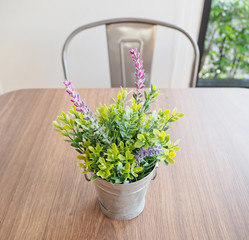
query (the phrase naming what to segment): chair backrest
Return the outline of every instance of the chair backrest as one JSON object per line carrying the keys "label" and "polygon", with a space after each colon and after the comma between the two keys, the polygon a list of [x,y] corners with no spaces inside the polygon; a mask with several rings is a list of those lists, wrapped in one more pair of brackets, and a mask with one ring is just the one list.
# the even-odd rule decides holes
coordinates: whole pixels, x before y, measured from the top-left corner
{"label": "chair backrest", "polygon": [[137,48],[141,55],[144,61],[144,67],[146,70],[146,78],[145,83],[146,87],[150,86],[152,61],[153,57],[154,45],[157,26],[161,26],[181,32],[190,42],[194,51],[194,58],[192,67],[191,78],[189,83],[189,87],[196,87],[196,82],[199,59],[199,50],[195,41],[190,34],[180,27],[169,23],[154,20],[133,18],[121,18],[117,19],[112,19],[100,21],[81,26],[72,32],[65,41],[62,52],[62,61],[65,80],[69,80],[69,75],[67,65],[67,49],[72,39],[79,33],[85,30],[102,25],[106,26],[110,72],[111,78],[111,87],[134,87],[133,76],[134,71],[131,65],[126,64],[130,59],[129,50],[132,49]]}

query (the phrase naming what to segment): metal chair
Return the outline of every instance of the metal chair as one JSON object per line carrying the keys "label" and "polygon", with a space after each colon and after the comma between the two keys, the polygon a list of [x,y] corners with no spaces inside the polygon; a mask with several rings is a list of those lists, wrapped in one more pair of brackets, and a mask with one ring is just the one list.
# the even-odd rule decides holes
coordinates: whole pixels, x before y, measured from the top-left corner
{"label": "metal chair", "polygon": [[109,63],[110,67],[111,83],[111,87],[133,87],[134,85],[132,74],[133,74],[134,70],[130,64],[124,64],[130,61],[129,50],[136,47],[141,53],[144,63],[144,67],[146,70],[146,78],[145,83],[146,87],[150,86],[150,82],[151,70],[155,38],[157,25],[173,29],[182,33],[190,42],[194,51],[194,58],[191,75],[191,80],[188,87],[196,87],[196,83],[199,60],[199,50],[195,41],[190,34],[180,27],[169,23],[154,20],[133,18],[120,18],[118,19],[112,19],[100,21],[81,26],[72,32],[65,41],[62,52],[62,61],[65,80],[69,80],[69,75],[67,65],[67,53],[68,47],[72,39],[79,33],[87,29],[102,25],[106,25],[106,30],[108,47]]}

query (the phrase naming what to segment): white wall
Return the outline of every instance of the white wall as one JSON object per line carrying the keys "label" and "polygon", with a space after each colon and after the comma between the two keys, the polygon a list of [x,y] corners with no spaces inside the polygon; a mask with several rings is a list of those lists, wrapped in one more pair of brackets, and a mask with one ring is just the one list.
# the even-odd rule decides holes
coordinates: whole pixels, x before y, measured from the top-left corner
{"label": "white wall", "polygon": [[[79,26],[91,22],[108,18],[127,17],[134,17],[149,18],[171,22],[183,27],[188,31],[197,39],[204,0],[177,0],[173,1],[169,0],[133,0],[119,1],[115,0],[101,1],[93,0],[89,1],[83,0],[74,0],[70,1],[62,0],[45,0],[41,1],[33,0],[6,0],[0,2],[0,93],[23,88],[43,88],[62,87],[63,75],[61,64],[61,50],[64,42],[69,33]],[[191,52],[190,48],[185,52],[186,47],[180,43],[179,37],[175,38],[170,42],[169,37],[165,36],[165,41],[169,41],[165,48],[164,40],[160,42],[156,42],[155,57],[152,73],[152,79],[161,86],[185,87],[188,80],[189,74],[187,69]],[[104,49],[105,45],[104,31],[102,30],[103,36],[97,35],[94,41],[86,41],[81,45],[86,48],[85,53],[89,60],[82,63],[83,69],[82,82],[73,82],[78,87],[109,87],[109,76],[107,60],[107,53]],[[172,42],[178,42],[178,50],[169,52]],[[172,58],[163,63],[165,56]],[[98,47],[93,47],[96,42]],[[162,34],[159,29],[158,35]],[[165,70],[167,65],[169,70]]]}

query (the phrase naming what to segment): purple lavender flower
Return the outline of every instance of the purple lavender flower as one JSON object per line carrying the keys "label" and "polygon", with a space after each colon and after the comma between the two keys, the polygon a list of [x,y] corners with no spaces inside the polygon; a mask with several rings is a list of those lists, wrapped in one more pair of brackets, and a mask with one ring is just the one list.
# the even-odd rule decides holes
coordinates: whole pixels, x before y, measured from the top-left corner
{"label": "purple lavender flower", "polygon": [[81,98],[79,94],[77,94],[74,87],[72,86],[71,81],[65,81],[63,82],[66,88],[66,92],[71,96],[71,100],[74,104],[76,106],[76,110],[79,112],[83,113],[85,115],[84,117],[85,119],[90,121],[93,122],[95,121],[95,119],[92,112],[90,110],[86,104]]}
{"label": "purple lavender flower", "polygon": [[142,98],[143,94],[142,93],[142,89],[146,86],[144,85],[145,79],[145,75],[143,67],[143,62],[144,61],[140,60],[140,54],[141,53],[137,52],[137,48],[130,50],[130,52],[133,62],[135,63],[134,66],[136,70],[135,75],[136,79],[135,81],[135,85],[137,88],[138,94],[137,94],[139,99]]}
{"label": "purple lavender flower", "polygon": [[152,147],[148,147],[148,149],[146,149],[143,147],[138,151],[137,151],[135,156],[134,156],[136,159],[138,163],[145,157],[155,155],[159,155],[161,152],[162,151],[161,146],[154,147],[154,146]]}

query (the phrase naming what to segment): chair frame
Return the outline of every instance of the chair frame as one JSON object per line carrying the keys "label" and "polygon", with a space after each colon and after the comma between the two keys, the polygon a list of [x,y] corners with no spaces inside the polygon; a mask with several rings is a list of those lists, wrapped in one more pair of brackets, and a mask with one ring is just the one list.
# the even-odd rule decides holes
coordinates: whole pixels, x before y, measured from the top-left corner
{"label": "chair frame", "polygon": [[190,87],[196,87],[197,80],[197,76],[199,61],[199,50],[198,46],[196,42],[191,35],[182,28],[176,25],[166,22],[148,19],[134,18],[118,18],[114,19],[110,19],[99,21],[84,25],[74,30],[67,38],[63,46],[62,53],[62,61],[63,69],[65,80],[69,81],[69,75],[67,65],[67,50],[70,43],[73,38],[79,33],[84,30],[103,25],[107,25],[121,23],[142,23],[154,25],[157,25],[170,28],[179,31],[185,35],[188,38],[192,45],[194,52],[194,58],[192,70],[191,75],[191,80],[189,86]]}

